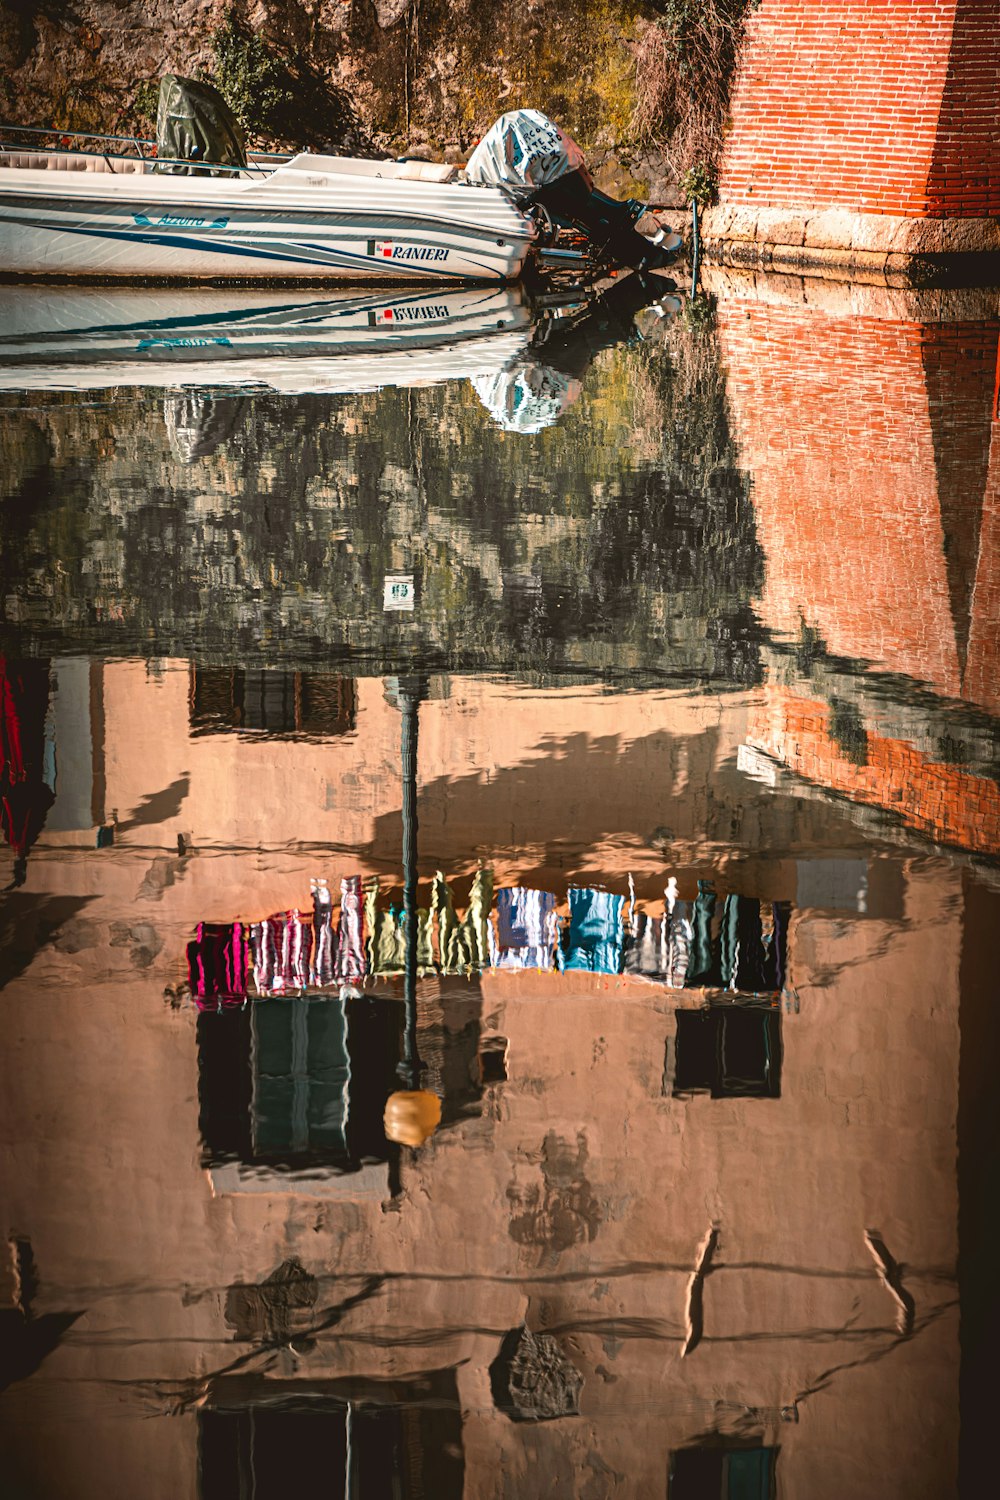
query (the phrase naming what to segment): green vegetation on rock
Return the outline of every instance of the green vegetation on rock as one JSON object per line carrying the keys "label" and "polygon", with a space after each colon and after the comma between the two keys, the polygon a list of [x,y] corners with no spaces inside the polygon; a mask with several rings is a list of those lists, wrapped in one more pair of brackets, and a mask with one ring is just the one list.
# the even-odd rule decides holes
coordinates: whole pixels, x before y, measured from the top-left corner
{"label": "green vegetation on rock", "polygon": [[215,64],[215,83],[244,129],[249,132],[259,132],[281,122],[281,116],[291,105],[294,95],[287,67],[259,33],[251,31],[244,26],[232,8],[225,13],[222,24],[213,34],[212,41]]}
{"label": "green vegetation on rock", "polygon": [[160,72],[213,79],[251,139],[282,149],[317,148],[363,154],[371,148],[465,154],[499,114],[514,107],[536,107],[553,117],[580,141],[603,188],[619,195],[655,188],[658,202],[689,167],[716,164],[732,75],[751,0],[569,0],[524,8],[515,15],[499,0],[410,0],[409,4],[302,5],[301,0],[269,0],[262,28],[250,19],[259,13],[242,0],[208,0],[179,22],[174,0],[79,0],[57,25],[52,7],[37,10],[30,25],[11,22],[0,33],[0,94],[7,117],[25,124],[53,123],[70,128],[145,132],[153,116]]}
{"label": "green vegetation on rock", "polygon": [[150,123],[155,127],[157,114],[159,91],[159,81],[154,79],[146,79],[139,84],[135,91],[133,102],[133,110],[139,118]]}
{"label": "green vegetation on rock", "polygon": [[700,202],[710,201],[722,146],[731,89],[749,15],[758,8],[761,0],[658,0],[655,18],[645,26],[636,56],[637,103],[634,126],[641,138],[658,142],[665,151],[678,179],[695,172],[686,194]]}

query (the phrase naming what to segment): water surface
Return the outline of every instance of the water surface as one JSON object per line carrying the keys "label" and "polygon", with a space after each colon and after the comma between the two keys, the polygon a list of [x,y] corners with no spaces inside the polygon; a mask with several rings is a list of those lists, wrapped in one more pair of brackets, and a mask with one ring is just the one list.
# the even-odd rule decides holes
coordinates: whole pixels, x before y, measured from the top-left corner
{"label": "water surface", "polygon": [[[4,690],[2,1216],[8,1238],[0,1426],[5,1471],[14,1496],[278,1497],[324,1489],[339,1497],[971,1495],[988,1428],[996,1035],[987,977],[999,913],[997,295],[903,292],[713,274],[713,301],[647,303],[620,285],[606,302],[538,309],[516,294],[384,299],[15,293],[0,398],[0,639]],[[549,892],[542,929],[511,937],[507,891]],[[414,1088],[434,1097],[440,1121],[419,1147],[398,1139]],[[345,880],[369,903],[358,949],[338,948]]]}

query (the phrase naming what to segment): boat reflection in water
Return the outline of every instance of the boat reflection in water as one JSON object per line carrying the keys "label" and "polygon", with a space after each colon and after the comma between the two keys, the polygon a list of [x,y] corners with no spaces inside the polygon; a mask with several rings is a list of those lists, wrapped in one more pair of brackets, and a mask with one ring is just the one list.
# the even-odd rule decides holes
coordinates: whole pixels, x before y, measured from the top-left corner
{"label": "boat reflection in water", "polygon": [[528,344],[532,320],[530,305],[519,288],[341,291],[306,297],[287,291],[180,290],[86,290],[78,288],[14,288],[0,290],[0,389],[93,390],[125,385],[152,388],[236,386],[296,394],[374,390],[384,386],[432,384],[500,367]]}
{"label": "boat reflection in water", "polygon": [[638,337],[632,314],[652,304],[662,317],[681,307],[657,278],[632,275],[602,294],[569,287],[534,304],[520,287],[338,292],[302,301],[285,292],[86,290],[78,288],[0,289],[0,390],[79,391],[129,386],[189,393],[169,396],[164,414],[176,454],[185,460],[205,455],[231,433],[232,423],[213,409],[213,390],[295,394],[346,394],[470,379],[494,419],[507,430],[533,432],[552,424],[580,394],[586,365],[598,351]]}

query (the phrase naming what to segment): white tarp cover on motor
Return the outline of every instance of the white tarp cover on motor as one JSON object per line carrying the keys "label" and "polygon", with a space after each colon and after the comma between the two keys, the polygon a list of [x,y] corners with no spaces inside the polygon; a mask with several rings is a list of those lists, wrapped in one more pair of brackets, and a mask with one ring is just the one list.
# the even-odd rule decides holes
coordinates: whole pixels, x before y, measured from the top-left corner
{"label": "white tarp cover on motor", "polygon": [[522,109],[506,113],[494,123],[473,152],[466,169],[468,179],[474,182],[539,188],[571,172],[586,169],[583,152],[576,142],[547,117],[538,110]]}

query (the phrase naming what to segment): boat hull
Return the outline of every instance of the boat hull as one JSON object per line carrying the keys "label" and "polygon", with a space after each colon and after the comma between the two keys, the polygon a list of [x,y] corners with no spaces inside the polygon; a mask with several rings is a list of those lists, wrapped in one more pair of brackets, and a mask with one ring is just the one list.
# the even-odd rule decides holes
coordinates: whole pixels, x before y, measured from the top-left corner
{"label": "boat hull", "polygon": [[0,168],[0,277],[178,281],[415,282],[507,281],[518,279],[535,237],[531,224],[503,195],[464,185],[406,181],[283,168],[258,181],[224,181],[153,174],[122,176]]}

